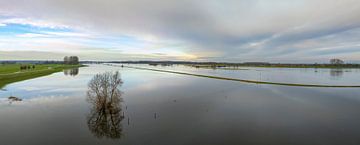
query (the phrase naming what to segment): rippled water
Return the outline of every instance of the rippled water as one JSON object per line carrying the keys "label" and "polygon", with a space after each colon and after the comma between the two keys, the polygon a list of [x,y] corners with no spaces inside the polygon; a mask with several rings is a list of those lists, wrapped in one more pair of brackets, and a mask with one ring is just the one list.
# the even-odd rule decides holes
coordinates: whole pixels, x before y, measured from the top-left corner
{"label": "rippled water", "polygon": [[[360,143],[358,136],[360,132],[360,88],[311,88],[250,84],[158,72],[100,65],[92,65],[77,70],[67,71],[8,85],[5,91],[0,91],[0,145],[76,145],[83,144],[90,145],[94,144],[161,145],[176,144],[180,145],[187,144],[195,145],[204,144],[267,144],[316,145],[323,144],[356,145]],[[293,69],[261,68],[246,68],[250,70],[222,70],[198,69],[181,66],[157,67],[163,69],[233,77],[286,82],[337,84],[355,84],[359,82],[360,71],[356,69],[337,70],[325,69]],[[122,92],[121,112],[123,117],[112,120],[108,120],[101,118],[93,120],[94,124],[89,125],[89,116],[94,115],[93,104],[87,101],[88,82],[98,73],[118,70],[121,74],[123,85],[119,88]],[[22,98],[21,102],[9,102],[6,98],[12,95]],[[119,133],[119,137],[112,135]],[[142,67],[151,67],[146,65]]]}

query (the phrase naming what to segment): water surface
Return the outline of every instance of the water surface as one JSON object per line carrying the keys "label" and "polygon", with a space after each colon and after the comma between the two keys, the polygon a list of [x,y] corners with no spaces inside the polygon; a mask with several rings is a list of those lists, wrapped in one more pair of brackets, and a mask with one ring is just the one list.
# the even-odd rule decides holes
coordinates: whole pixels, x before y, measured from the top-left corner
{"label": "water surface", "polygon": [[[94,145],[98,144],[153,145],[170,144],[181,145],[188,144],[192,145],[205,144],[267,144],[317,145],[321,144],[332,145],[345,145],[359,144],[360,123],[360,88],[311,88],[250,84],[158,72],[100,65],[91,65],[77,70],[61,72],[43,77],[20,82],[8,85],[0,94],[0,144],[9,145],[76,145],[81,144]],[[314,69],[297,69],[253,68],[249,71],[233,71],[189,68],[182,66],[162,67],[164,69],[213,74],[225,76],[259,79],[259,73],[254,72],[262,72],[261,79],[292,82],[302,81],[306,82],[346,84],[357,84],[360,72],[355,69],[338,71],[334,72],[330,69],[323,69],[315,71]],[[121,112],[123,112],[123,118],[117,120],[119,128],[112,130],[102,130],[112,127],[116,121],[102,120],[98,122],[98,126],[88,126],[89,116],[95,112],[91,109],[95,106],[87,100],[88,83],[95,74],[118,70],[121,74],[123,85],[119,88],[122,92]],[[22,102],[8,102],[7,97],[11,95],[23,98]],[[113,136],[114,133],[120,133],[120,136]]]}

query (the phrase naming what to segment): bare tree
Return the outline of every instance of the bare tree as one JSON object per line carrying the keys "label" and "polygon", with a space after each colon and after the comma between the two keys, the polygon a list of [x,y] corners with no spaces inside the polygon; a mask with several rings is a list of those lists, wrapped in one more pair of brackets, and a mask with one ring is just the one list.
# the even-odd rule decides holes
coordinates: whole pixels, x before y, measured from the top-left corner
{"label": "bare tree", "polygon": [[88,128],[92,131],[94,135],[100,138],[104,137],[111,138],[120,138],[121,136],[122,127],[120,123],[123,119],[125,117],[121,115],[121,109],[122,111],[121,104],[122,100],[121,95],[122,93],[119,88],[123,83],[120,76],[119,72],[112,73],[108,71],[107,73],[99,74],[95,75],[88,85],[87,97],[87,101],[92,104],[91,112],[88,116]]}

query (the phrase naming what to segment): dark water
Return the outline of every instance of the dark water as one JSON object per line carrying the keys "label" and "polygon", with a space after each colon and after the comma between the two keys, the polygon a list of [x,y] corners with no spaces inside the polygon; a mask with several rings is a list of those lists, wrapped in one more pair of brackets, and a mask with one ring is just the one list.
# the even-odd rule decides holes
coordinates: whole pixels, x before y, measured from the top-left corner
{"label": "dark water", "polygon": [[[300,145],[360,145],[360,88],[311,88],[265,85],[249,84],[172,74],[98,65],[92,65],[78,70],[68,71],[8,85],[5,91],[0,91],[0,145],[89,145],[106,144],[143,145],[180,145],[219,144]],[[94,104],[89,102],[86,95],[88,82],[98,73],[116,70],[120,71],[123,84],[120,88],[121,92],[120,114],[116,115],[108,114],[100,114],[94,109]],[[322,70],[327,72],[316,82],[332,82],[347,83],[349,74],[356,80],[360,74],[355,71],[340,73]],[[11,95],[23,98],[22,102],[8,102],[7,97]],[[95,115],[99,118],[90,118]],[[329,80],[323,79],[329,76]],[[300,73],[292,70],[295,74]],[[93,123],[89,125],[89,120]]]}

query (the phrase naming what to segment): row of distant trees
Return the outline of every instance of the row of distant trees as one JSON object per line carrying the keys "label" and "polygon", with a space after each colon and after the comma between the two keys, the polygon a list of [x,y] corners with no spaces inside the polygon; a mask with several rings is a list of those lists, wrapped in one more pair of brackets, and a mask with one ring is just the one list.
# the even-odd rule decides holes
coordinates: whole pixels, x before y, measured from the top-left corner
{"label": "row of distant trees", "polygon": [[79,64],[79,60],[78,56],[65,56],[64,59],[64,64],[71,64],[72,65]]}
{"label": "row of distant trees", "polygon": [[20,70],[26,70],[31,69],[35,69],[35,65],[21,65],[20,68]]}

